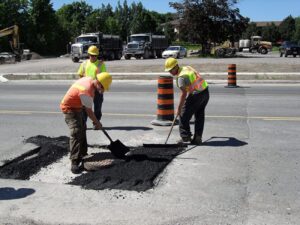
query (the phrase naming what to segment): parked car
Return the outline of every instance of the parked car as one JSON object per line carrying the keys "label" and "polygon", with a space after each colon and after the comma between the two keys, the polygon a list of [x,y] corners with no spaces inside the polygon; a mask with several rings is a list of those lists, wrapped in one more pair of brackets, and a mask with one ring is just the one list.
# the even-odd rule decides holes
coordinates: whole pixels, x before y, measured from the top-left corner
{"label": "parked car", "polygon": [[292,56],[295,57],[298,55],[300,56],[300,47],[296,42],[288,41],[284,41],[280,47],[279,46],[280,57],[282,57],[284,55],[286,57],[290,55],[294,55]]}
{"label": "parked car", "polygon": [[15,59],[16,55],[12,53],[8,52],[0,52],[0,64],[7,63],[14,63],[15,61]]}
{"label": "parked car", "polygon": [[185,48],[181,46],[170,46],[162,53],[162,57],[165,58],[173,57],[174,58],[180,58],[185,57],[187,56],[187,52],[186,48]]}

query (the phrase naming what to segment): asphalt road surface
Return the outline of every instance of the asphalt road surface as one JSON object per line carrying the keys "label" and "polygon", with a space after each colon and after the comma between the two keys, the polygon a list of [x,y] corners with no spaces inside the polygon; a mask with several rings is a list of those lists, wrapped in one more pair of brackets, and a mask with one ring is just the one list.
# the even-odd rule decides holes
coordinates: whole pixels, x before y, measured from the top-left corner
{"label": "asphalt road surface", "polygon": [[[62,183],[62,180],[54,179],[50,182],[40,176],[40,181],[20,181],[0,179],[0,191],[0,221],[13,224],[161,224],[167,225],[180,224],[215,225],[219,224],[274,225],[300,224],[300,155],[299,151],[300,113],[299,85],[244,85],[239,88],[225,88],[223,84],[215,85],[211,84],[210,89],[211,98],[207,108],[204,136],[205,145],[197,147],[190,146],[187,152],[177,157],[158,178],[156,187],[146,192],[130,192],[114,190],[88,191]],[[69,134],[59,109],[59,103],[71,82],[59,81],[14,81],[0,84],[0,154],[17,146],[26,138],[40,134],[55,137]],[[117,137],[127,145],[140,145],[147,142],[163,143],[170,128],[152,126],[149,122],[155,118],[156,106],[156,82],[152,81],[115,81],[111,91],[105,94],[103,124],[113,137]],[[96,131],[88,130],[88,144],[100,144],[107,143],[106,139]],[[178,127],[175,127],[170,139],[170,144],[178,138]],[[178,101],[178,93],[176,89],[176,104]]]}

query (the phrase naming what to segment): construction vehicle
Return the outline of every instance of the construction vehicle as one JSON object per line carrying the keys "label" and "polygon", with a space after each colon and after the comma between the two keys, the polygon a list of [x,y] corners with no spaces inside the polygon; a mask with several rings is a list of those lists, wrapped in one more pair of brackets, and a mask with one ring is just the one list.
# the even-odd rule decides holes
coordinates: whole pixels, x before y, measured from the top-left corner
{"label": "construction vehicle", "polygon": [[12,35],[12,39],[9,43],[13,53],[15,56],[15,60],[17,61],[21,61],[21,59],[31,60],[32,55],[29,49],[23,49],[23,45],[19,42],[19,28],[17,25],[13,25],[13,26],[0,30],[0,38],[3,37],[7,36]]}
{"label": "construction vehicle", "polygon": [[141,34],[134,34],[129,36],[128,39],[128,43],[124,51],[124,55],[125,59],[129,60],[131,57],[135,57],[137,59],[141,59],[143,56],[143,59],[154,58],[160,58],[162,57],[162,53],[168,46],[168,42],[167,38],[163,35],[154,35],[151,33],[143,33]]}
{"label": "construction vehicle", "polygon": [[272,43],[267,41],[262,41],[262,37],[260,36],[253,36],[249,39],[245,39],[239,40],[238,48],[240,52],[244,50],[245,49],[249,49],[249,52],[257,52],[261,54],[266,54],[270,51],[272,50]]}
{"label": "construction vehicle", "polygon": [[229,40],[228,40],[223,43],[224,44],[218,45],[216,46],[211,48],[211,54],[215,56],[220,58],[227,57],[232,57],[236,55],[236,49],[234,48]]}
{"label": "construction vehicle", "polygon": [[72,61],[75,62],[79,62],[80,59],[83,59],[88,58],[88,52],[87,54],[88,48],[92,45],[94,45],[98,47],[99,51],[99,58],[107,60],[113,60],[115,59],[120,60],[122,56],[122,52],[123,48],[122,41],[118,35],[112,35],[104,34],[101,32],[97,32],[93,33],[89,33],[83,34],[75,38],[75,43],[71,45],[71,53]]}
{"label": "construction vehicle", "polygon": [[27,49],[24,54],[23,48],[19,41],[19,29],[17,25],[13,25],[13,26],[0,30],[0,38],[3,37],[7,36],[12,35],[12,41],[10,41],[10,46],[14,55],[15,55],[15,60],[17,61],[21,61],[21,59],[25,59],[27,60],[31,59],[32,54],[31,54],[29,50]]}

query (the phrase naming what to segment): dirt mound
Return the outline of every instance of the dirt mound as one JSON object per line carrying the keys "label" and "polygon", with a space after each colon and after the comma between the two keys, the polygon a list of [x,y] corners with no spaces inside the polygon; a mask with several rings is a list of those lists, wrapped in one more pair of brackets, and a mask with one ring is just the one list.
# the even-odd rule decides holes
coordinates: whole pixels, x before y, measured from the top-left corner
{"label": "dirt mound", "polygon": [[31,59],[41,59],[46,58],[42,56],[35,52],[31,52],[32,56]]}

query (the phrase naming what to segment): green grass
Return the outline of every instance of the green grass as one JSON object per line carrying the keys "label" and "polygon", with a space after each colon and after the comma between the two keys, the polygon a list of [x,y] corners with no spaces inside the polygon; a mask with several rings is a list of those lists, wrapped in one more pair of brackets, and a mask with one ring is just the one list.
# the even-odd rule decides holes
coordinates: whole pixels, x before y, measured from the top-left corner
{"label": "green grass", "polygon": [[273,46],[272,49],[273,52],[278,52],[279,51],[279,47],[275,46]]}

